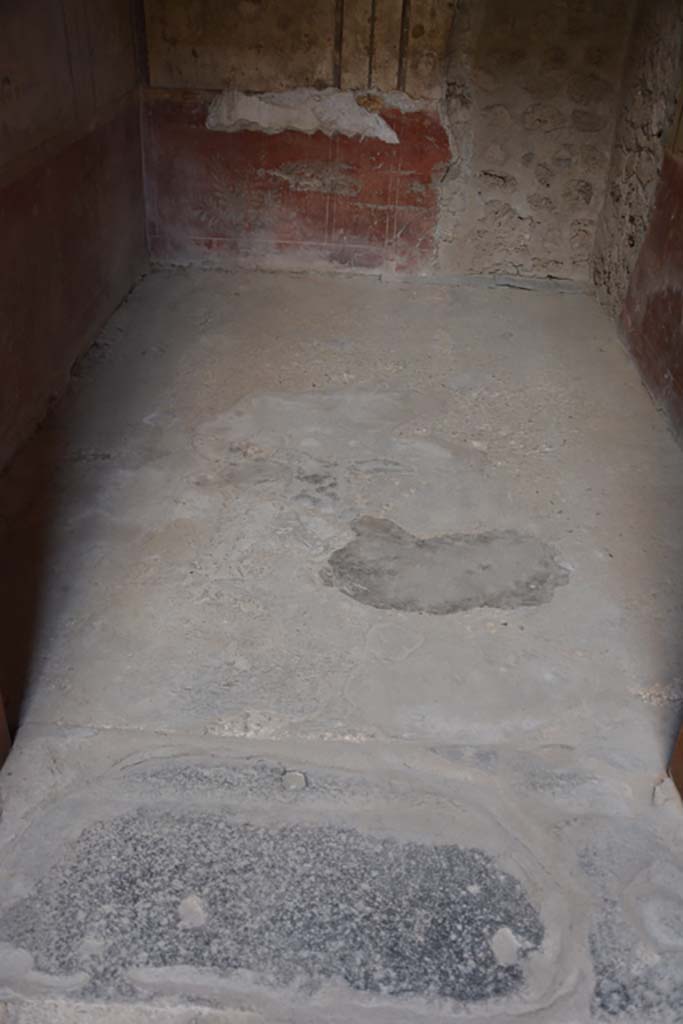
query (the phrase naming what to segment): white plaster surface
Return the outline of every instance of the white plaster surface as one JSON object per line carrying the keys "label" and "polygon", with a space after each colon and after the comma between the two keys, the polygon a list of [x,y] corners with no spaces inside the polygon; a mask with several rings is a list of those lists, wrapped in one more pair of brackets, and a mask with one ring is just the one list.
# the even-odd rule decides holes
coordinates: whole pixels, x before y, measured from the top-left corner
{"label": "white plaster surface", "polygon": [[207,117],[207,127],[212,130],[225,132],[254,131],[274,134],[286,131],[297,131],[309,134],[320,132],[328,136],[342,135],[348,137],[375,138],[390,144],[398,144],[398,135],[379,114],[359,104],[353,92],[330,88],[322,89],[301,88],[287,91],[252,94],[227,89],[212,100]]}

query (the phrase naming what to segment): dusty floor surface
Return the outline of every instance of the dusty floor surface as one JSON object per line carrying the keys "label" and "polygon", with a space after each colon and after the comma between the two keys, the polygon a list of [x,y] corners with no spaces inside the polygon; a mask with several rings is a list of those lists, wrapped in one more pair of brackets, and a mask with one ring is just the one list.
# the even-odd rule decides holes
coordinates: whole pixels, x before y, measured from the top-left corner
{"label": "dusty floor surface", "polygon": [[[4,481],[10,555],[32,548],[37,566],[21,577],[35,603],[30,677],[19,738],[2,775],[0,842],[0,1020],[36,1024],[96,1021],[105,1024],[252,1024],[452,1021],[581,1024],[588,1021],[675,1022],[683,1014],[683,806],[661,775],[682,704],[681,653],[683,459],[594,300],[580,293],[355,278],[182,272],[151,274],[130,296],[79,369],[69,396]],[[19,584],[5,604],[28,607]]]}

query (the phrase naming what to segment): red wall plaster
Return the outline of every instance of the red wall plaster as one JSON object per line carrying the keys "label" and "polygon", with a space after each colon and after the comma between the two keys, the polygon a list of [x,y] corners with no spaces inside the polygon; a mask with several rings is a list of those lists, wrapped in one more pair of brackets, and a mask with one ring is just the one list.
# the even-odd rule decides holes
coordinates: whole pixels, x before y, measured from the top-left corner
{"label": "red wall plaster", "polygon": [[663,403],[678,433],[683,435],[683,161],[668,154],[664,159],[651,220],[629,286],[621,319],[626,341],[636,360],[646,384],[657,401]]}
{"label": "red wall plaster", "polygon": [[370,139],[308,135],[294,131],[272,134],[248,131],[228,133],[207,130],[204,123],[213,93],[148,90],[144,100],[144,142],[150,257],[158,262],[283,267],[329,266],[416,272],[428,269],[434,260],[438,202],[437,184],[450,158],[448,139],[435,111],[405,112],[387,107],[379,111],[400,138],[397,146]]}

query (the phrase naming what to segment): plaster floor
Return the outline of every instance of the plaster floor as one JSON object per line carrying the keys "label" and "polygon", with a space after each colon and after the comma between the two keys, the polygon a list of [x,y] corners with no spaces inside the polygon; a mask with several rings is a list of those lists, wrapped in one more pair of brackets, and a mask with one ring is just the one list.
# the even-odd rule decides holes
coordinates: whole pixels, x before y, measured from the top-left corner
{"label": "plaster floor", "polygon": [[683,806],[663,772],[683,706],[681,654],[683,458],[596,301],[579,291],[349,277],[178,271],[154,272],[137,286],[76,370],[69,393],[4,480],[5,554],[15,568],[33,551],[32,570],[18,573],[5,603],[9,613],[33,600],[30,671],[19,736],[0,778],[0,988],[6,1021],[207,1024],[482,1021],[584,1024],[592,1019],[674,1023],[683,1013]]}

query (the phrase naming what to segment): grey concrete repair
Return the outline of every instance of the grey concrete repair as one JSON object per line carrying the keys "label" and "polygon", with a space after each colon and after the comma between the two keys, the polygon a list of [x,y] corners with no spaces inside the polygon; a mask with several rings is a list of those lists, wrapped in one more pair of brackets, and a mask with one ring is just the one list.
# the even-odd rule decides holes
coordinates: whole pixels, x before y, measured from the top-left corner
{"label": "grey concrete repair", "polygon": [[555,586],[568,581],[568,572],[558,565],[550,549],[536,538],[523,536],[513,531],[475,534],[456,534],[426,539],[416,538],[389,520],[365,516],[351,523],[357,538],[331,555],[328,564],[321,572],[322,580],[358,601],[378,608],[438,614],[447,614],[479,607],[504,608],[539,604],[551,599]]}
{"label": "grey concrete repair", "polygon": [[[3,501],[18,510],[5,542],[18,547],[42,528],[48,555],[23,725],[0,779],[0,1022],[14,1024],[349,1024],[429,1021],[675,1024],[683,1007],[683,807],[662,772],[682,704],[680,655],[682,458],[595,301],[581,292],[338,277],[172,271],[151,275],[129,296],[75,376],[70,394],[3,482]],[[33,473],[52,461],[50,505],[30,499]]]}

